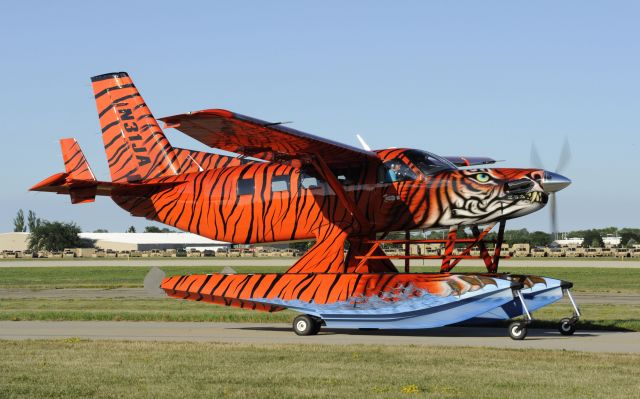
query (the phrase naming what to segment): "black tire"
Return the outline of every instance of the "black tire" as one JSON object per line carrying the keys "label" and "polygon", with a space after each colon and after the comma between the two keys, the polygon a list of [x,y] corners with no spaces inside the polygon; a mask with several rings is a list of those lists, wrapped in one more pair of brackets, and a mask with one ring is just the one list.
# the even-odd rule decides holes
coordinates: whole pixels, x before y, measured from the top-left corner
{"label": "black tire", "polygon": [[313,318],[308,315],[298,315],[293,321],[293,329],[296,334],[300,336],[305,336],[314,335],[318,333],[320,329],[320,324],[317,320]]}
{"label": "black tire", "polygon": [[527,337],[528,329],[526,323],[520,322],[514,322],[509,325],[508,330],[509,336],[514,340],[523,340]]}
{"label": "black tire", "polygon": [[558,328],[559,331],[562,335],[569,336],[574,334],[576,329],[576,324],[573,320],[568,318],[565,318],[560,321],[560,324]]}
{"label": "black tire", "polygon": [[321,329],[322,325],[322,320],[317,319],[312,317],[311,319],[314,321],[314,327],[311,335],[314,335],[318,334]]}

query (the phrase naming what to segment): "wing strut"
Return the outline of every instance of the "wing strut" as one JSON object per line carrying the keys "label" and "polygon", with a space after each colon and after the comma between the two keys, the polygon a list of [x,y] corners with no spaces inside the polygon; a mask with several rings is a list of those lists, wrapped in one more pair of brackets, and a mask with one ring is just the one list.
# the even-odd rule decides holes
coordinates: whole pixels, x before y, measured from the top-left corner
{"label": "wing strut", "polygon": [[335,193],[342,204],[349,212],[359,225],[359,230],[364,231],[368,231],[372,229],[368,221],[357,206],[354,200],[349,197],[346,193],[343,186],[342,186],[328,166],[320,156],[311,156],[311,162],[314,167],[328,183]]}

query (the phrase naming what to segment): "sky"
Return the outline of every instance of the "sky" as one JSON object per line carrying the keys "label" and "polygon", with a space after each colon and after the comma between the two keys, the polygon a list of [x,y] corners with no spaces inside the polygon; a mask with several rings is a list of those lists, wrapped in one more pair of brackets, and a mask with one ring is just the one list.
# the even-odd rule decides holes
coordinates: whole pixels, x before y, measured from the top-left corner
{"label": "sky", "polygon": [[[291,127],[357,147],[356,133],[361,134],[372,148],[403,147],[420,148],[443,155],[489,156],[501,160],[500,167],[530,167],[530,147],[535,141],[546,169],[555,170],[565,136],[571,144],[572,161],[563,172],[574,183],[558,195],[559,227],[561,231],[605,226],[640,227],[638,169],[640,118],[640,3],[633,1],[584,2],[442,1],[232,1],[174,2],[152,1],[68,2],[23,1],[3,3],[0,19],[0,74],[4,77],[0,95],[1,167],[0,232],[13,230],[12,220],[18,209],[31,209],[44,219],[77,222],[85,232],[103,228],[117,233],[132,225],[140,230],[151,222],[133,217],[102,196],[90,204],[71,205],[68,196],[28,192],[28,188],[50,175],[64,170],[57,139],[75,136],[99,179],[110,180],[89,78],[106,72],[128,71],[156,117],[209,108],[222,108],[270,121],[293,121]],[[550,229],[548,208],[508,223],[506,228]],[[208,148],[170,128],[166,133],[173,145],[203,150]]]}

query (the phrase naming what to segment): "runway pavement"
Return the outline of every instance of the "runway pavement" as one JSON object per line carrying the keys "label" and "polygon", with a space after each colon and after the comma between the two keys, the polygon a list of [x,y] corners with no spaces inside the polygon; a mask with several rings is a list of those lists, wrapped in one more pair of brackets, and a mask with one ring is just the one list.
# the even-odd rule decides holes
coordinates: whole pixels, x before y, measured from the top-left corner
{"label": "runway pavement", "polygon": [[288,324],[210,323],[134,322],[61,322],[35,321],[0,321],[0,339],[9,340],[42,339],[59,339],[73,337],[96,340],[190,341],[191,342],[223,342],[257,344],[317,344],[350,345],[358,344],[464,346],[521,349],[550,349],[595,352],[640,353],[640,332],[578,331],[574,336],[566,337],[553,330],[530,330],[527,338],[523,341],[514,341],[508,337],[505,328],[486,328],[452,327],[415,331],[370,331],[348,330],[324,330],[317,336],[302,337],[295,335]]}
{"label": "runway pavement", "polygon": [[[209,258],[150,258],[112,259],[59,259],[54,260],[44,259],[6,259],[0,260],[0,268],[5,267],[75,267],[98,266],[219,266],[250,266],[254,267],[261,266],[280,266],[285,267],[293,265],[297,259],[293,258],[220,258],[213,257]],[[516,259],[504,259],[500,261],[501,268],[516,267],[557,267],[640,268],[640,259],[617,260],[613,259],[574,259],[568,258],[536,260],[528,258],[520,258]],[[413,260],[411,266],[440,266],[441,260]],[[466,260],[456,267],[477,266],[484,266],[483,260]],[[403,261],[395,260],[395,264],[400,267],[404,265]]]}

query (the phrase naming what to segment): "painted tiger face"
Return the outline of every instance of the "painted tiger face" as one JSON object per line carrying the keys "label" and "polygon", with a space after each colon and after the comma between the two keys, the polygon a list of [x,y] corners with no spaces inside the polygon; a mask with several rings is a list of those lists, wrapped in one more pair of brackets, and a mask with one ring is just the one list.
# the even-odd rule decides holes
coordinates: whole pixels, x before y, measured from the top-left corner
{"label": "painted tiger face", "polygon": [[447,193],[450,207],[446,212],[446,216],[440,221],[443,226],[460,225],[466,225],[492,222],[497,220],[514,218],[528,214],[541,209],[547,202],[548,196],[543,190],[541,184],[545,171],[532,169],[504,169],[486,169],[458,170],[446,172],[446,177],[442,180],[448,183]]}

